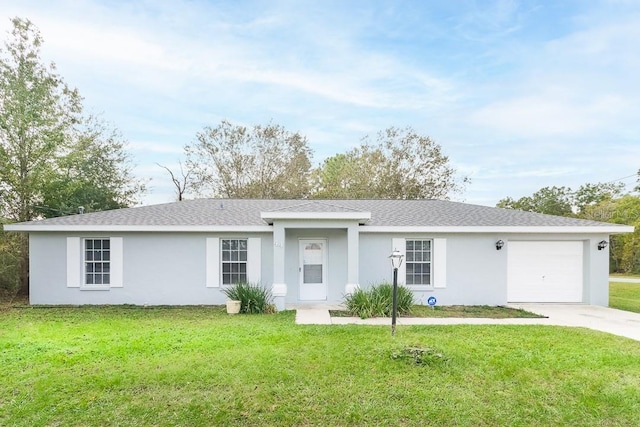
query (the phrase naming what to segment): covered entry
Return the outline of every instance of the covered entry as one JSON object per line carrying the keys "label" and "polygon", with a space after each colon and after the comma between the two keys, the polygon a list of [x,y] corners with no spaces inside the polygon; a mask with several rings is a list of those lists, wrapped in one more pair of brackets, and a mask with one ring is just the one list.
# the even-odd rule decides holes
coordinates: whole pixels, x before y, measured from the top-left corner
{"label": "covered entry", "polygon": [[583,241],[510,241],[508,245],[507,296],[507,302],[566,303],[578,303],[583,302]]}

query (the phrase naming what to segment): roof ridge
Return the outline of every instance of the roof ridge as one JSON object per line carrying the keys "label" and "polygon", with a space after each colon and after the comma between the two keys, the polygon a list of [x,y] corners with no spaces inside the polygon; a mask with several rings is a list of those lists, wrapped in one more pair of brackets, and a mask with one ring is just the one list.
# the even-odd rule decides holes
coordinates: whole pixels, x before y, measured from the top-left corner
{"label": "roof ridge", "polygon": [[302,200],[299,201],[302,203],[298,203],[281,207],[276,209],[272,209],[271,211],[273,212],[285,210],[290,209],[296,207],[300,207],[309,205],[312,202],[304,200],[306,201],[303,202]]}
{"label": "roof ridge", "polygon": [[327,201],[319,200],[314,200],[314,202],[324,205],[342,209],[349,210],[355,212],[360,212],[357,209],[345,206],[332,203],[328,203]]}
{"label": "roof ridge", "polygon": [[328,203],[323,200],[308,199],[303,203],[299,203],[282,207],[277,209],[273,209],[272,212],[288,210],[293,208],[300,207],[309,206],[315,204],[332,207],[355,212],[359,212],[359,210],[353,208],[332,203]]}

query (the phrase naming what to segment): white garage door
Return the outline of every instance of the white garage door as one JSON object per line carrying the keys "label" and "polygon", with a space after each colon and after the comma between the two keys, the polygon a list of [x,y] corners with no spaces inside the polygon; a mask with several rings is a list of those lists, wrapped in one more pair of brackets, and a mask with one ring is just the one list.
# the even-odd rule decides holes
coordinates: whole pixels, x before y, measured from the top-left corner
{"label": "white garage door", "polygon": [[578,241],[543,241],[537,242],[509,241],[508,246],[508,278],[507,301],[512,302],[583,302],[583,243]]}

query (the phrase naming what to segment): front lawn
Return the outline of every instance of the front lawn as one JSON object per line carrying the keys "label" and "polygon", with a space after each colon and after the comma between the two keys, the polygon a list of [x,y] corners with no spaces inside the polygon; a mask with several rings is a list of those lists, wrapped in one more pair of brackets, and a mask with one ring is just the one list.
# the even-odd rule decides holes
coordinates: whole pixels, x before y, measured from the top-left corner
{"label": "front lawn", "polygon": [[[488,426],[504,425],[571,426],[640,426],[640,342],[590,330],[540,326],[401,326],[393,339],[388,327],[362,326],[295,326],[293,312],[265,315],[227,315],[219,308],[158,308],[90,307],[86,308],[13,308],[0,311],[0,425],[35,426],[98,426],[319,425],[323,426],[368,425],[424,426],[429,425]],[[426,363],[418,365],[409,357],[398,357],[404,347],[436,350]]]}
{"label": "front lawn", "polygon": [[611,282],[609,285],[609,306],[613,308],[640,313],[640,283],[633,283]]}
{"label": "front lawn", "polygon": [[[502,306],[466,306],[460,305],[444,306],[412,305],[409,313],[400,315],[400,317],[439,318],[542,318],[543,316],[520,309],[511,308]],[[358,317],[354,314],[343,310],[330,310],[331,316],[338,317]]]}

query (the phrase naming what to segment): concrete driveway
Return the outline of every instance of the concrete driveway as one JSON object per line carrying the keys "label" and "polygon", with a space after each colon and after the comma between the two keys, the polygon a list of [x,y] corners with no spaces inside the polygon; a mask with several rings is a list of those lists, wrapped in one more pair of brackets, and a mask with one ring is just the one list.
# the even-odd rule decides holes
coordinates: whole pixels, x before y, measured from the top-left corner
{"label": "concrete driveway", "polygon": [[[584,327],[625,337],[640,341],[640,314],[609,308],[597,306],[576,304],[509,304],[510,307],[522,309],[548,317],[535,319],[529,318],[495,319],[475,318],[398,318],[397,325],[440,325],[463,324],[534,325],[549,325],[573,327]],[[380,318],[362,319],[355,317],[330,317],[328,308],[320,307],[307,308],[298,306],[296,316],[296,324],[331,324],[390,325],[390,318]]]}
{"label": "concrete driveway", "polygon": [[640,341],[640,314],[621,310],[598,306],[574,304],[510,304],[511,307],[521,308],[528,311],[549,317],[550,324],[562,326],[584,327],[625,337]]}

